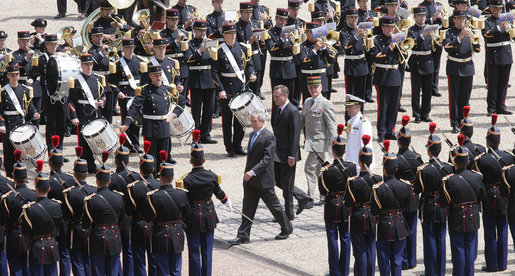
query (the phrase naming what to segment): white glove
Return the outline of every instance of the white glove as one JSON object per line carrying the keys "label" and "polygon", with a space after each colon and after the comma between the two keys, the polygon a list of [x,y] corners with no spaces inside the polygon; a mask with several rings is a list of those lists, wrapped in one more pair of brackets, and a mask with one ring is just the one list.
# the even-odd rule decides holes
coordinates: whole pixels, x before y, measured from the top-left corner
{"label": "white glove", "polygon": [[231,199],[226,199],[228,200],[224,203],[223,203],[225,207],[229,208],[232,212],[233,210],[232,204],[230,200]]}

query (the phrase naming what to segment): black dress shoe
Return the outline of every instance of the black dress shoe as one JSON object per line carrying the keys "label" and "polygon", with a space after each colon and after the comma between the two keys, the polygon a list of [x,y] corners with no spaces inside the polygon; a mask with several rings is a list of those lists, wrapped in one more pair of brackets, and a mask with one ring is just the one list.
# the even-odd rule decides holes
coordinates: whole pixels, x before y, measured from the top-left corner
{"label": "black dress shoe", "polygon": [[257,95],[261,100],[265,100],[265,97],[260,93],[257,94]]}
{"label": "black dress shoe", "polygon": [[215,119],[220,117],[220,114],[219,113],[215,113],[214,115],[213,113],[213,118]]}
{"label": "black dress shoe", "polygon": [[397,138],[395,134],[388,134],[384,137],[388,140],[397,140]]}
{"label": "black dress shoe", "polygon": [[487,272],[497,272],[497,270],[490,269],[486,266],[483,266],[481,270]]}
{"label": "black dress shoe", "polygon": [[228,157],[232,157],[230,158],[235,157],[236,157],[236,153],[233,151],[229,151],[228,153]]}
{"label": "black dress shoe", "polygon": [[374,100],[370,98],[364,100],[368,103],[375,103],[375,100]]}
{"label": "black dress shoe", "polygon": [[235,152],[237,155],[241,155],[243,156],[247,155],[247,152],[242,149],[237,149],[239,150],[235,150]]}
{"label": "black dress shoe", "polygon": [[200,140],[201,143],[204,144],[217,144],[217,141],[212,139],[211,137],[207,137],[205,138]]}
{"label": "black dress shoe", "polygon": [[275,239],[278,240],[282,240],[287,239],[289,235],[293,232],[293,228],[289,228],[291,229],[288,231],[281,231],[281,233],[276,236]]}
{"label": "black dress shoe", "polygon": [[171,159],[167,162],[173,165],[177,163],[177,161],[171,158],[169,158]]}
{"label": "black dress shoe", "polygon": [[432,122],[432,119],[428,117],[423,117],[422,120],[424,122]]}
{"label": "black dress shoe", "polygon": [[69,162],[69,159],[65,157],[63,159],[64,164],[65,163]]}
{"label": "black dress shoe", "polygon": [[121,114],[119,110],[117,109],[113,109],[113,115],[116,116],[120,116]]}
{"label": "black dress shoe", "polygon": [[337,90],[333,88],[330,90],[330,93],[337,93]]}
{"label": "black dress shoe", "polygon": [[407,111],[403,106],[399,106],[398,111],[401,112],[406,112]]}
{"label": "black dress shoe", "polygon": [[417,124],[421,122],[421,119],[417,117],[415,117],[414,122],[415,123]]}
{"label": "black dress shoe", "polygon": [[298,201],[298,208],[296,212],[297,215],[299,215],[305,208],[309,200],[308,196],[303,198]]}
{"label": "black dress shoe", "polygon": [[450,131],[454,134],[459,133],[459,128],[457,126],[453,126],[452,131]]}
{"label": "black dress shoe", "polygon": [[249,243],[249,240],[247,240],[237,237],[237,238],[229,241],[227,242],[231,245],[237,245]]}
{"label": "black dress shoe", "polygon": [[500,110],[497,112],[497,114],[510,115],[514,113],[508,110]]}
{"label": "black dress shoe", "polygon": [[443,96],[442,95],[441,93],[437,91],[433,91],[432,94],[432,96],[439,97]]}
{"label": "black dress shoe", "polygon": [[312,198],[307,198],[307,202],[304,206],[304,209],[310,209],[314,207],[314,202]]}
{"label": "black dress shoe", "polygon": [[64,14],[59,14],[55,16],[54,19],[58,19],[66,17],[66,15]]}

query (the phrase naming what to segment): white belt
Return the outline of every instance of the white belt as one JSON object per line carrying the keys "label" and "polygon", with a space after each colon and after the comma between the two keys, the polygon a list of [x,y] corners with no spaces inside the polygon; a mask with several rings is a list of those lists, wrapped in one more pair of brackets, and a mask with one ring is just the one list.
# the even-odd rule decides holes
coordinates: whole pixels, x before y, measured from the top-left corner
{"label": "white belt", "polygon": [[4,113],[3,111],[4,115],[12,116],[21,114],[17,111],[4,111]]}
{"label": "white belt", "polygon": [[174,54],[165,55],[168,56],[173,58],[182,57],[185,55],[182,53],[176,53]]}
{"label": "white belt", "polygon": [[143,114],[143,118],[145,119],[154,120],[163,120],[167,118],[168,114],[164,115],[151,115]]}
{"label": "white belt", "polygon": [[89,101],[87,100],[78,100],[77,102],[80,104],[84,104],[89,105]]}
{"label": "white belt", "polygon": [[491,43],[487,43],[486,46],[489,47],[500,47],[508,45],[510,45],[510,42],[508,41],[501,41],[503,42]]}
{"label": "white belt", "polygon": [[326,68],[321,68],[323,69],[306,70],[302,69],[301,72],[301,73],[306,74],[313,74],[326,73]]}
{"label": "white belt", "polygon": [[[121,81],[120,83],[119,81],[119,86],[124,85],[130,85],[129,82],[130,81]],[[139,85],[139,80],[136,80],[136,84]]]}
{"label": "white belt", "polygon": [[472,57],[464,58],[457,58],[449,56],[448,55],[448,59],[455,62],[464,63],[472,60]]}
{"label": "white belt", "polygon": [[21,76],[20,75],[19,80],[24,80],[25,81],[29,78],[26,76]]}
{"label": "white belt", "polygon": [[359,55],[347,55],[346,54],[345,59],[353,60],[356,60],[361,59],[365,57],[365,54],[361,54]]}
{"label": "white belt", "polygon": [[191,70],[206,70],[211,69],[211,65],[204,65],[202,66],[189,66],[188,69]]}
{"label": "white belt", "polygon": [[237,74],[235,73],[221,73],[221,76],[224,77],[228,77],[232,78],[237,77]]}
{"label": "white belt", "polygon": [[256,50],[252,51],[252,54],[255,55],[259,53],[259,50]]}
{"label": "white belt", "polygon": [[390,69],[398,69],[398,65],[383,64],[375,63],[375,64],[377,68]]}
{"label": "white belt", "polygon": [[271,56],[270,59],[272,61],[289,61],[293,59],[293,56],[281,57],[275,57]]}
{"label": "white belt", "polygon": [[411,53],[415,55],[423,56],[430,55],[431,53],[431,51],[430,50],[424,51],[418,51],[412,50]]}
{"label": "white belt", "polygon": [[105,75],[104,76],[109,74],[109,71],[91,71],[95,74],[101,75]]}

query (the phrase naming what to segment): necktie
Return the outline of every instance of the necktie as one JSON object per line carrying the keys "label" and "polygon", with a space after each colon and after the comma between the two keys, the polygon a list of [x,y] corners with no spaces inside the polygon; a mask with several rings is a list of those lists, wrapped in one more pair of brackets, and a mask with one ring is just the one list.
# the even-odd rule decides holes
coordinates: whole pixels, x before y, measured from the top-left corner
{"label": "necktie", "polygon": [[254,132],[254,133],[251,140],[250,147],[252,150],[255,141],[257,137],[257,132]]}

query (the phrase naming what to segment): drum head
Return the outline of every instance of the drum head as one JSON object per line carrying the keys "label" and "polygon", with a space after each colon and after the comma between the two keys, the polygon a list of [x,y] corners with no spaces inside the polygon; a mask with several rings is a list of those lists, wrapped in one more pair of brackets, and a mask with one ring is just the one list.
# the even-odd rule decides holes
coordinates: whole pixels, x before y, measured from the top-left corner
{"label": "drum head", "polygon": [[247,92],[245,92],[240,94],[231,100],[229,106],[231,110],[238,110],[246,106],[251,102],[253,95],[254,94]]}
{"label": "drum head", "polygon": [[82,134],[85,136],[92,137],[90,136],[95,136],[95,134],[98,134],[103,131],[103,130],[107,124],[107,122],[105,119],[101,118],[97,119],[96,119],[88,123],[82,130]]}
{"label": "drum head", "polygon": [[18,127],[12,131],[9,137],[12,142],[15,143],[21,143],[27,141],[33,137],[35,133],[35,127],[31,125],[23,125],[19,127]]}

